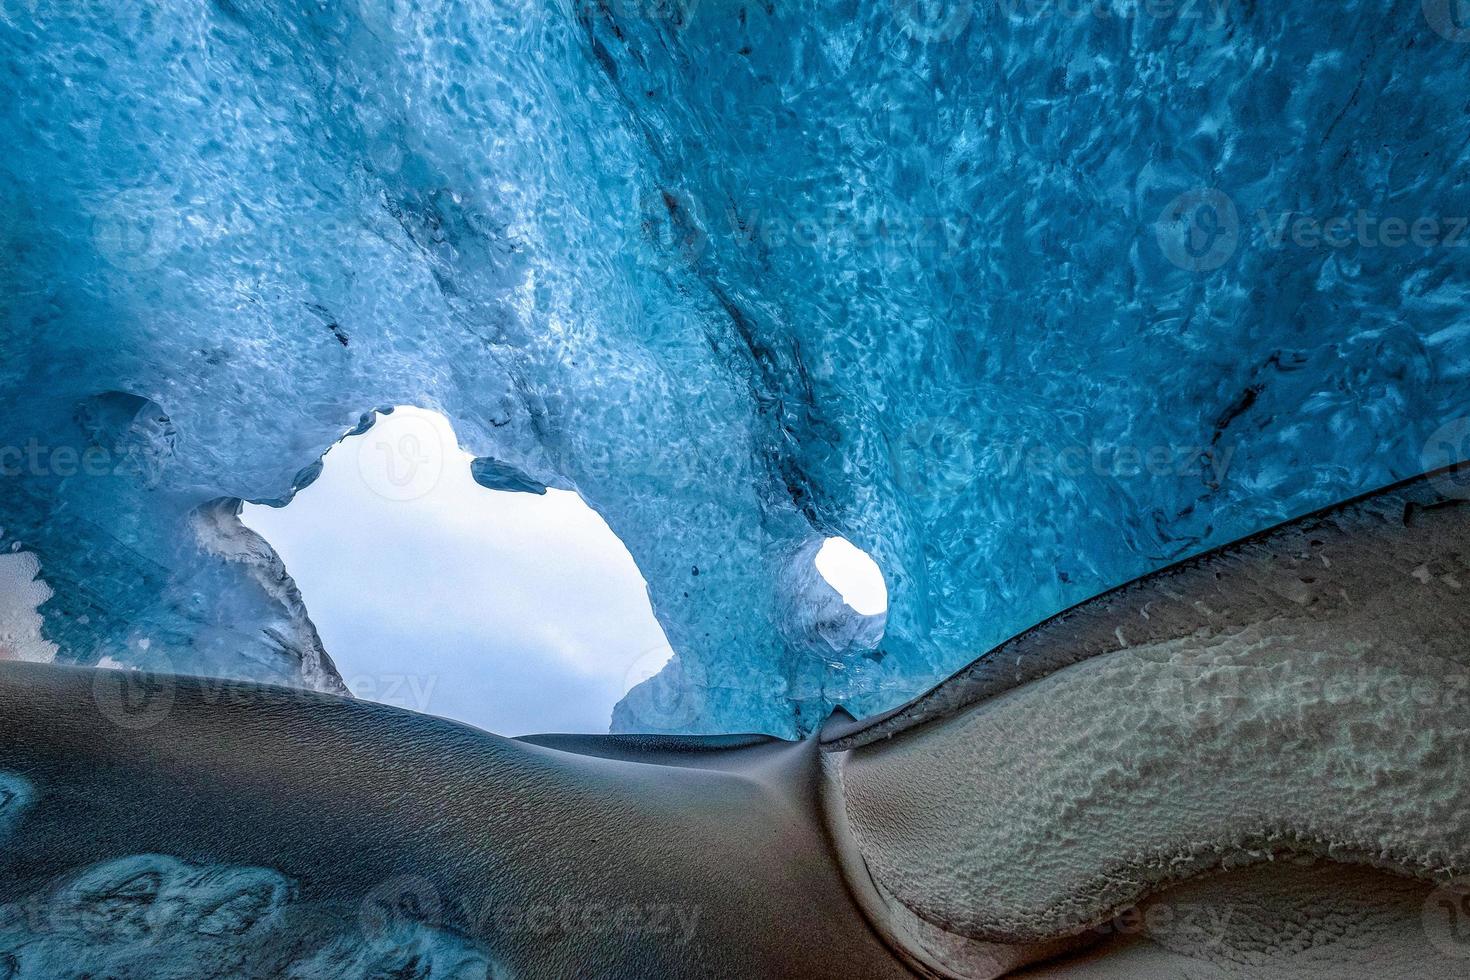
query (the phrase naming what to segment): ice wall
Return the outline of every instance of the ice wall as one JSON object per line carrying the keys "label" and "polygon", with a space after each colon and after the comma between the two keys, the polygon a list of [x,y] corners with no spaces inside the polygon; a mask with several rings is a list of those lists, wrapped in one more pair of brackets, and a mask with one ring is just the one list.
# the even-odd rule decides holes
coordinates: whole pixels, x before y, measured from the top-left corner
{"label": "ice wall", "polygon": [[[41,608],[59,660],[114,661],[333,686],[287,580],[263,587],[257,549],[209,547],[231,499],[282,500],[305,482],[323,451],[375,406],[413,403],[445,412],[485,471],[581,492],[630,547],[679,658],[618,710],[615,727],[797,732],[840,701],[859,714],[899,703],[1044,614],[1163,562],[1463,453],[1470,333],[1464,303],[1468,44],[1447,3],[1351,2],[1334,5],[829,2],[737,3],[732,0],[301,0],[4,0],[0,237],[6,257],[0,323],[0,527],[38,557],[54,597]],[[816,538],[839,533],[875,555],[889,580],[890,608],[882,642],[816,643],[790,590]]]}

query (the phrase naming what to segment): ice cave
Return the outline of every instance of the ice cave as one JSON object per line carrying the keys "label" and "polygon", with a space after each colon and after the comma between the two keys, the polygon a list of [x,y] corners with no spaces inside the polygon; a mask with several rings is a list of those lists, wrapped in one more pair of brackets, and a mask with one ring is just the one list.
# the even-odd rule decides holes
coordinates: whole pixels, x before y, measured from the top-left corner
{"label": "ice cave", "polygon": [[581,0],[0,0],[0,255],[0,978],[1000,978],[1465,977],[1470,953],[1470,450],[1470,10],[1461,0]]}

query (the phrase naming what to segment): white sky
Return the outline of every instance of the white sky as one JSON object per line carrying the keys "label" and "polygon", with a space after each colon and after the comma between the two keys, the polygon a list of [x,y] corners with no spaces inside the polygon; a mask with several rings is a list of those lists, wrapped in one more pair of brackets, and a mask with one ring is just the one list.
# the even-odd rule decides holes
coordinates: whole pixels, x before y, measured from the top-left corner
{"label": "white sky", "polygon": [[844,538],[831,536],[824,541],[815,558],[815,564],[820,574],[839,594],[847,605],[862,615],[871,616],[886,613],[888,606],[887,589],[881,570],[873,558]]}
{"label": "white sky", "polygon": [[472,482],[469,454],[459,449],[449,422],[438,414],[405,407],[381,419],[365,436],[348,439],[327,454],[322,475],[283,509],[247,504],[242,519],[275,547],[299,587],[330,655],[357,696],[461,720],[500,734],[607,731],[613,706],[631,685],[655,673],[672,653],[653,615],[643,579],[625,547],[601,518],[574,493],[551,490],[545,496],[488,490]]}

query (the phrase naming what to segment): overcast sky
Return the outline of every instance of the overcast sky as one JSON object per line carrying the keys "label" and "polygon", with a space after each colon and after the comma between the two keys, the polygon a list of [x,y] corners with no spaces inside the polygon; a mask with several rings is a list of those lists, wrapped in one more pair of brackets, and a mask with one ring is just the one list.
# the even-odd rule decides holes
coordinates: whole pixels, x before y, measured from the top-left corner
{"label": "overcast sky", "polygon": [[415,409],[398,409],[365,435],[342,442],[327,455],[323,475],[283,509],[247,505],[242,519],[274,545],[299,587],[328,651],[356,695],[456,719],[508,736],[538,732],[606,732],[613,706],[631,685],[657,671],[672,652],[652,613],[643,579],[627,550],[603,520],[574,493],[551,490],[545,496],[485,490],[470,479],[470,455],[459,450],[451,428],[440,415]]}

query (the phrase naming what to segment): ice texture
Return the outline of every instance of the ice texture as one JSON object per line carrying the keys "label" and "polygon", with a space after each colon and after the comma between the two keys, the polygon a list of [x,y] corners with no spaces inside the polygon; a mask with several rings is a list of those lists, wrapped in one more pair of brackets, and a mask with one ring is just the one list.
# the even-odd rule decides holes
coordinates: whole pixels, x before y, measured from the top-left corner
{"label": "ice texture", "polygon": [[103,975],[120,979],[195,980],[202,978],[289,978],[293,980],[374,980],[385,977],[412,977],[424,980],[468,980],[495,976],[490,958],[458,935],[369,900],[353,904],[301,901],[298,884],[269,868],[228,865],[200,865],[167,855],[141,854],[96,863],[63,875],[34,893],[12,897],[0,913],[0,971],[11,980]]}
{"label": "ice texture", "polygon": [[[1045,614],[1188,553],[1462,454],[1470,345],[1465,272],[1467,44],[1446,2],[1124,5],[688,0],[5,0],[0,6],[4,75],[0,165],[2,542],[35,554],[53,596],[41,608],[58,661],[122,663],[341,688],[286,572],[261,544],[239,542],[233,502],[289,500],[333,442],[374,408],[411,403],[445,413],[491,485],[577,489],[630,547],[677,657],[618,710],[615,727],[797,733],[841,703],[859,715],[899,704]],[[890,606],[882,640],[798,601],[813,541],[839,534],[875,556],[888,579]],[[1392,235],[1389,219],[1435,230]]]}

